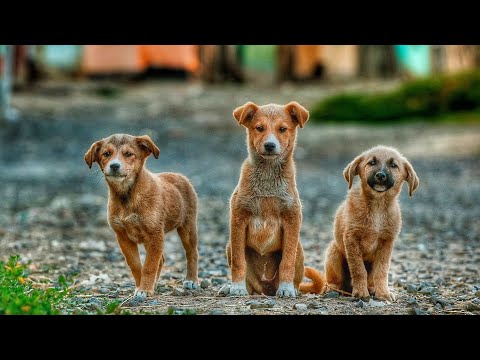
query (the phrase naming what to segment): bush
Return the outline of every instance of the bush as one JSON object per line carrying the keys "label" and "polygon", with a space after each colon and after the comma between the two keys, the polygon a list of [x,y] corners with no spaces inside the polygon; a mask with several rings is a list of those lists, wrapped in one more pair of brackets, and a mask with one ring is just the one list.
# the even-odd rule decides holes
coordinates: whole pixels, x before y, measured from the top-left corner
{"label": "bush", "polygon": [[410,81],[404,84],[397,89],[386,93],[368,94],[353,93],[336,95],[321,101],[312,107],[311,116],[313,120],[326,121],[363,121],[376,122],[386,120],[401,120],[402,118],[421,117],[427,118],[451,112],[466,111],[480,108],[480,71],[471,72],[452,75],[433,77]]}
{"label": "bush", "polygon": [[55,286],[51,286],[47,283],[35,284],[28,278],[28,270],[25,265],[21,264],[18,256],[11,256],[8,262],[6,263],[0,261],[0,314],[42,314],[46,315],[55,314],[59,314],[61,305],[65,302],[69,290],[68,285],[69,281],[62,275],[57,280]]}

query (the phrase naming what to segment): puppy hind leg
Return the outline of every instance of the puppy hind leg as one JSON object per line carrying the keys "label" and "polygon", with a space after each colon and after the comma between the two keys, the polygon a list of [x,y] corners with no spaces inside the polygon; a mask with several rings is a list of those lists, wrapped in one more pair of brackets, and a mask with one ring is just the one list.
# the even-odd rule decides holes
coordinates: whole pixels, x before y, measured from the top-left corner
{"label": "puppy hind leg", "polygon": [[342,285],[343,285],[345,278],[344,270],[343,268],[344,256],[337,248],[335,243],[333,243],[328,246],[326,253],[325,262],[325,271],[326,281],[328,286],[327,291],[331,288],[333,289],[344,290]]}
{"label": "puppy hind leg", "polygon": [[198,279],[198,244],[196,224],[194,223],[183,227],[179,227],[177,231],[180,237],[185,250],[187,261],[187,269],[186,280],[183,284],[184,289],[194,289],[197,287]]}

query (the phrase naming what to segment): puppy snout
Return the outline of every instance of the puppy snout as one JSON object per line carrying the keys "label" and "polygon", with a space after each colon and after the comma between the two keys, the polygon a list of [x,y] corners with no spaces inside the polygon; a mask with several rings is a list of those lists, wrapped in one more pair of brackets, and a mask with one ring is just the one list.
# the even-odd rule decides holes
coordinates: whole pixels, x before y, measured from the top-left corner
{"label": "puppy snout", "polygon": [[111,171],[114,171],[115,172],[119,170],[120,168],[120,163],[114,162],[115,163],[111,163],[110,166]]}
{"label": "puppy snout", "polygon": [[382,182],[386,180],[387,177],[385,173],[381,171],[380,171],[375,174],[375,177],[377,180]]}
{"label": "puppy snout", "polygon": [[275,150],[276,146],[276,144],[272,142],[266,142],[264,145],[264,147],[267,152],[271,152]]}

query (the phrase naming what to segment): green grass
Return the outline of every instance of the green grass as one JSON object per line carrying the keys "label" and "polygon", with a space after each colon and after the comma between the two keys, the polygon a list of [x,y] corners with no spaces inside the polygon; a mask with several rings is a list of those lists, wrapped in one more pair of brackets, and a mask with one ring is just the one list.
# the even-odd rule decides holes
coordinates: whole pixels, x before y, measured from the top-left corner
{"label": "green grass", "polygon": [[407,122],[420,120],[438,122],[453,122],[457,114],[460,122],[462,118],[478,121],[480,111],[480,71],[463,73],[425,78],[406,82],[397,89],[387,92],[370,94],[356,93],[345,93],[333,96],[318,102],[312,107],[311,116],[313,121],[335,123],[339,122],[380,124],[387,122]]}
{"label": "green grass", "polygon": [[19,261],[21,257],[17,256],[11,256],[7,263],[0,262],[0,314],[19,314],[42,315],[62,314],[62,305],[65,305],[69,292],[69,287],[71,280],[62,275],[52,284],[44,283],[34,283],[29,277],[29,272],[26,266]]}

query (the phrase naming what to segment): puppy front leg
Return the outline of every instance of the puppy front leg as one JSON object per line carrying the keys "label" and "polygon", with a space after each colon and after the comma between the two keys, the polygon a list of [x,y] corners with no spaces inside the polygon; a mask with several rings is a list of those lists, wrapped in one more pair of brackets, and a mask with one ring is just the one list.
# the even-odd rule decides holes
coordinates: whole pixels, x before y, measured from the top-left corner
{"label": "puppy front leg", "polygon": [[230,254],[232,277],[232,283],[229,292],[230,295],[242,296],[249,295],[246,286],[246,260],[245,256],[246,242],[246,223],[242,217],[232,211],[231,215],[230,230],[230,248],[231,254]]}
{"label": "puppy front leg", "polygon": [[395,300],[395,296],[389,291],[388,286],[388,273],[390,266],[391,255],[393,250],[393,241],[394,240],[390,239],[383,242],[378,249],[374,260],[372,264],[372,271],[371,275],[373,282],[373,291],[376,297],[391,301]]}
{"label": "puppy front leg", "polygon": [[276,293],[276,296],[283,297],[296,297],[296,290],[294,286],[295,268],[299,238],[301,219],[297,211],[293,214],[290,214],[284,217],[284,228],[283,226],[284,233],[282,251],[282,259],[279,268],[279,287]]}
{"label": "puppy front leg", "polygon": [[367,272],[364,264],[361,250],[359,246],[359,240],[356,236],[347,233],[344,238],[344,243],[345,247],[346,257],[352,281],[352,294],[354,297],[365,298],[369,298],[369,293],[367,283]]}
{"label": "puppy front leg", "polygon": [[116,233],[117,241],[123,254],[127,264],[128,265],[135,280],[136,290],[140,286],[141,280],[141,276],[142,266],[140,258],[138,249],[138,245],[130,240],[124,233]]}
{"label": "puppy front leg", "polygon": [[163,241],[164,235],[163,233],[159,234],[155,234],[155,238],[148,242],[145,242],[144,244],[146,252],[146,256],[144,264],[142,268],[141,281],[140,285],[136,293],[136,297],[145,297],[148,295],[153,295],[154,292],[156,279],[158,278],[161,270],[160,267],[163,263]]}

